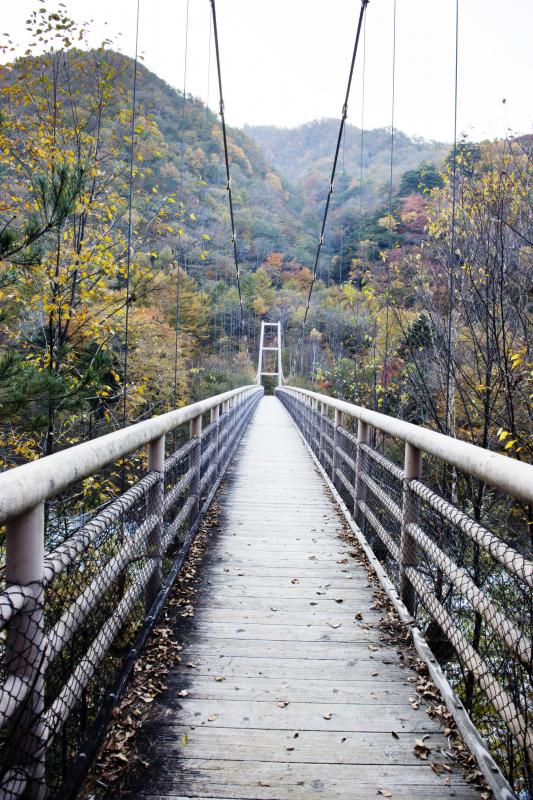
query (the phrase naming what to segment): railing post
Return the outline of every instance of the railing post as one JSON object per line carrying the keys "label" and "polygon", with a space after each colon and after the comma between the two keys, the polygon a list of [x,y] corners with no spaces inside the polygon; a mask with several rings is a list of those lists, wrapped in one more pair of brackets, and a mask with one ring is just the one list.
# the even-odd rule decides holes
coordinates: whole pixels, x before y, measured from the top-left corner
{"label": "railing post", "polygon": [[370,426],[359,418],[358,423],[357,441],[358,443],[357,449],[356,464],[355,487],[354,492],[355,497],[354,502],[354,519],[364,533],[364,522],[365,518],[359,507],[359,503],[365,501],[366,495],[366,487],[362,479],[362,475],[367,471],[367,459],[361,445],[365,444],[368,445],[370,441]]}
{"label": "railing post", "polygon": [[336,486],[337,471],[339,467],[340,459],[338,451],[339,447],[340,436],[337,429],[343,426],[343,413],[339,410],[335,408],[334,417],[333,451],[332,481],[333,485]]}
{"label": "railing post", "polygon": [[313,440],[313,424],[314,424],[313,420],[314,402],[313,398],[309,398],[308,409],[307,413],[308,427],[308,442],[312,450]]}
{"label": "railing post", "polygon": [[41,719],[44,709],[45,652],[44,625],[44,503],[40,503],[25,514],[9,522],[7,526],[6,549],[6,585],[21,585],[29,588],[32,595],[21,612],[14,615],[8,626],[5,653],[7,674],[21,679],[30,687],[28,694],[19,711],[11,718],[7,731],[12,767],[21,766],[28,776],[29,782],[26,797],[36,800],[43,800],[46,789],[45,764],[45,733]]}
{"label": "railing post", "polygon": [[191,494],[194,498],[194,504],[189,517],[189,528],[190,530],[197,520],[200,510],[200,494],[201,472],[201,448],[202,426],[202,416],[200,415],[191,420],[190,425],[190,434],[191,438],[197,439],[196,445],[191,452],[191,457],[190,464],[194,472],[190,487]]}
{"label": "railing post", "polygon": [[148,501],[148,514],[157,516],[158,520],[155,526],[150,533],[147,540],[147,555],[154,560],[154,569],[145,587],[145,610],[149,611],[160,589],[162,580],[162,558],[163,554],[161,550],[164,527],[164,472],[165,450],[165,434],[149,443],[148,448],[148,471],[154,471],[158,473],[157,483],[150,489]]}
{"label": "railing post", "polygon": [[407,529],[409,524],[415,522],[417,518],[418,502],[416,496],[409,486],[409,481],[421,478],[422,458],[422,452],[407,442],[405,442],[403,502],[401,532],[399,575],[400,596],[408,611],[413,615],[415,608],[415,592],[405,572],[408,567],[416,565],[416,544],[409,534]]}
{"label": "railing post", "polygon": [[313,452],[316,454],[318,453],[318,425],[317,421],[318,413],[318,400],[313,398],[311,405],[311,439],[310,446]]}
{"label": "railing post", "polygon": [[327,410],[328,408],[326,403],[320,401],[319,408],[320,413],[319,428],[320,431],[319,436],[319,459],[323,466],[325,465],[324,452],[324,421],[323,417],[327,415]]}
{"label": "railing post", "polygon": [[213,458],[216,464],[216,469],[213,482],[218,478],[220,468],[219,461],[219,419],[220,413],[218,405],[211,409],[210,414],[210,422],[214,424],[214,441],[215,445]]}

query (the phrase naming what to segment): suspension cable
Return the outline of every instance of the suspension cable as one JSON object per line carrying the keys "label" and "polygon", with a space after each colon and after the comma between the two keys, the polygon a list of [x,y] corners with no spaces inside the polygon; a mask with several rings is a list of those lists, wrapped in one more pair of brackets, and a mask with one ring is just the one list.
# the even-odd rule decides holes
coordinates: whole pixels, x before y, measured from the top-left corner
{"label": "suspension cable", "polygon": [[[340,242],[339,251],[340,249],[339,258],[339,274],[338,279],[339,287],[342,283],[342,273],[344,254],[344,243],[343,239],[344,231],[344,214],[343,207],[341,204],[340,215]],[[346,140],[346,130],[344,130],[342,144],[342,167],[343,177],[346,173],[345,162]]]}
{"label": "suspension cable", "polygon": [[244,321],[243,304],[240,279],[240,270],[238,258],[232,193],[228,149],[227,132],[226,127],[222,85],[221,66],[217,22],[215,0],[210,0],[212,12],[213,28],[215,47],[219,93],[219,111],[221,119],[226,173],[226,184],[230,212],[231,234],[233,246],[233,254],[237,281],[240,316],[240,335],[244,337]]}
{"label": "suspension cable", "polygon": [[392,81],[391,104],[391,124],[390,147],[389,184],[389,220],[388,243],[388,253],[386,263],[385,315],[385,332],[384,355],[382,374],[382,385],[384,392],[387,388],[389,348],[389,332],[390,300],[389,296],[390,284],[390,270],[393,244],[392,239],[393,204],[393,183],[395,116],[396,59],[396,40],[397,0],[394,0],[393,7],[393,35],[392,58]]}
{"label": "suspension cable", "polygon": [[451,390],[453,310],[455,289],[455,265],[456,261],[455,244],[456,212],[456,183],[457,149],[457,123],[458,101],[458,60],[459,38],[459,0],[456,0],[455,17],[455,61],[454,84],[454,119],[452,159],[453,157],[452,178],[451,232],[450,237],[450,268],[447,328],[446,390],[445,407],[445,434],[450,435],[451,427],[450,423],[451,407],[451,399],[450,394]]}
{"label": "suspension cable", "polygon": [[[180,164],[180,186],[178,208],[179,213],[182,214],[183,198],[184,145],[185,127],[186,93],[187,77],[188,45],[189,19],[189,0],[187,0],[186,5],[185,40],[184,49],[183,82],[182,112],[181,121]],[[174,369],[173,404],[173,408],[177,408],[178,378],[179,342],[179,322],[180,300],[180,277],[182,250],[181,241],[181,224],[178,230],[178,257],[176,287],[176,294],[175,311],[176,315],[175,328]]]}
{"label": "suspension cable", "polygon": [[128,204],[128,217],[127,240],[125,302],[125,329],[124,362],[123,369],[124,373],[122,421],[123,428],[127,426],[127,394],[129,343],[129,309],[131,300],[130,291],[132,221],[133,182],[136,110],[137,76],[138,70],[138,51],[140,8],[140,0],[137,0],[136,17],[135,49],[132,94],[132,113],[130,135],[129,185]]}
{"label": "suspension cable", "polygon": [[[296,364],[302,346],[305,333],[305,329],[313,291],[317,276],[317,272],[322,248],[324,243],[324,233],[331,199],[339,154],[342,140],[345,123],[348,112],[348,104],[358,47],[363,20],[366,8],[370,0],[361,0],[361,4],[351,62],[343,107],[336,145],[325,208],[324,210],[320,235],[313,268],[312,278],[309,288],[302,329],[296,350],[295,359]],[[214,0],[210,1],[214,4]]]}
{"label": "suspension cable", "polygon": [[[361,121],[360,144],[359,181],[359,216],[358,249],[359,260],[361,263],[361,246],[363,231],[363,186],[364,164],[364,145],[365,141],[364,137],[365,115],[365,90],[366,86],[365,82],[366,72],[366,29],[367,21],[365,16],[363,27],[363,44],[362,67],[361,102]],[[356,296],[355,313],[357,329],[359,331],[360,313],[360,294],[362,290],[362,269],[358,269],[359,275],[356,274]],[[354,387],[353,402],[356,403],[357,381],[357,370],[359,358],[354,358]]]}

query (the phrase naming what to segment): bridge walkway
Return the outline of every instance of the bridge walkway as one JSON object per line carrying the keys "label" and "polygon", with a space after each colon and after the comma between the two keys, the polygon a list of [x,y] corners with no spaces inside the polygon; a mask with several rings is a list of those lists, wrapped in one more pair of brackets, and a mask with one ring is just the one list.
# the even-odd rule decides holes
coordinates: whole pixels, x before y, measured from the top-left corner
{"label": "bridge walkway", "polygon": [[[126,796],[150,800],[202,798],[300,800],[322,797],[331,800],[361,800],[380,796],[426,800],[430,797],[479,798],[479,791],[467,785],[456,767],[437,775],[430,767],[432,761],[443,763],[447,742],[438,723],[429,717],[422,704],[417,711],[412,706],[414,672],[404,665],[397,648],[382,641],[379,612],[373,609],[373,594],[364,566],[350,554],[350,546],[337,537],[342,525],[335,506],[292,420],[275,397],[264,397],[246,431],[219,498],[220,530],[212,539],[203,569],[195,616],[183,647],[181,663],[170,673],[167,691],[157,700],[143,738],[141,756],[149,765]],[[432,748],[427,762],[414,753],[416,738]]]}

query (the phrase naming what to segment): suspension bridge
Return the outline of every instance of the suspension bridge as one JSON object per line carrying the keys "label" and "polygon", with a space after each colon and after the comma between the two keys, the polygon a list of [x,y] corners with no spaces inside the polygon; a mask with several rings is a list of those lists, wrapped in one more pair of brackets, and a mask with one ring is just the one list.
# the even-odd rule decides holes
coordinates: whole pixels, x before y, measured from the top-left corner
{"label": "suspension bridge", "polygon": [[[174,606],[172,625],[181,647],[139,738],[138,752],[147,767],[131,775],[120,797],[153,800],[281,800],[395,798],[514,798],[513,774],[501,768],[501,749],[512,754],[515,771],[531,780],[531,598],[533,563],[505,531],[514,510],[533,507],[533,466],[449,437],[450,365],[448,361],[444,434],[295,385],[322,248],[367,0],[362,0],[322,223],[299,340],[289,358],[284,352],[281,321],[262,322],[255,382],[129,426],[127,422],[128,324],[136,74],[133,81],[123,412],[122,429],[0,474],[0,525],[5,526],[0,612],[0,798],[76,798],[136,665],[186,565],[194,541],[216,503],[217,525],[206,525],[206,551],[200,566],[193,617]],[[128,463],[135,478],[115,497],[82,519],[55,519],[50,510],[97,477],[124,474]],[[240,324],[234,338],[244,347],[245,325],[224,108],[215,2],[211,0],[232,245]],[[492,503],[504,510],[491,527],[481,524],[475,503],[457,496],[458,475],[473,497],[476,484],[488,487]],[[178,399],[179,277],[178,271],[174,382],[174,407]],[[454,286],[451,270],[448,330],[451,338]],[[390,205],[394,140],[394,89],[391,128]],[[454,156],[457,114],[457,27],[456,23],[455,108]],[[454,266],[455,193],[453,197],[451,262]],[[462,700],[452,687],[462,681],[467,688]]]}
{"label": "suspension bridge", "polygon": [[[428,695],[449,710],[496,798],[514,797],[485,741],[452,688],[419,627],[433,620],[485,695],[504,730],[527,755],[533,746],[525,707],[469,642],[460,622],[467,606],[475,610],[502,646],[508,670],[517,674],[531,664],[531,642],[497,593],[477,587],[460,560],[471,545],[527,597],[533,582],[533,564],[423,481],[423,461],[431,459],[488,484],[507,497],[533,503],[533,467],[409,423],[306,390],[282,384],[268,397],[259,382],[201,401],[6,472],[0,478],[0,521],[7,526],[5,584],[0,599],[4,654],[0,706],[3,731],[1,797],[45,797],[48,773],[64,734],[80,724],[80,708],[90,695],[98,713],[80,740],[67,738],[76,758],[72,775],[83,773],[144,642],[159,615],[217,490],[219,524],[208,543],[193,622],[183,636],[181,657],[171,671],[144,740],[148,766],[128,796],[150,798],[260,798],[479,797],[479,791],[465,781],[437,717],[426,714],[422,681],[397,644],[389,643],[380,624],[384,611],[376,601],[366,564],[374,571],[434,684]],[[46,503],[89,477],[140,450],[147,451],[145,475],[73,533],[45,550],[44,525]],[[437,573],[454,588],[455,603],[445,602],[433,579]],[[442,531],[462,544],[451,558]],[[189,437],[175,450],[176,432],[189,425]],[[126,658],[117,660],[117,638],[128,642]]]}

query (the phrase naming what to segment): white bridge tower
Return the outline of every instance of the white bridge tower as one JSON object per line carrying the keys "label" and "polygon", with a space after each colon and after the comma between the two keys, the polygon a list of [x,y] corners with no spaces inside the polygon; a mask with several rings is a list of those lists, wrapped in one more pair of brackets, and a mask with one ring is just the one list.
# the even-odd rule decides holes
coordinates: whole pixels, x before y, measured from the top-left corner
{"label": "white bridge tower", "polygon": [[[262,321],[261,326],[258,366],[256,381],[257,384],[261,385],[263,376],[276,376],[278,385],[281,386],[283,382],[283,376],[281,356],[282,347],[281,328],[281,322],[266,322]],[[271,353],[276,354],[274,357],[267,355]],[[265,353],[267,356],[267,362],[265,365]]]}

